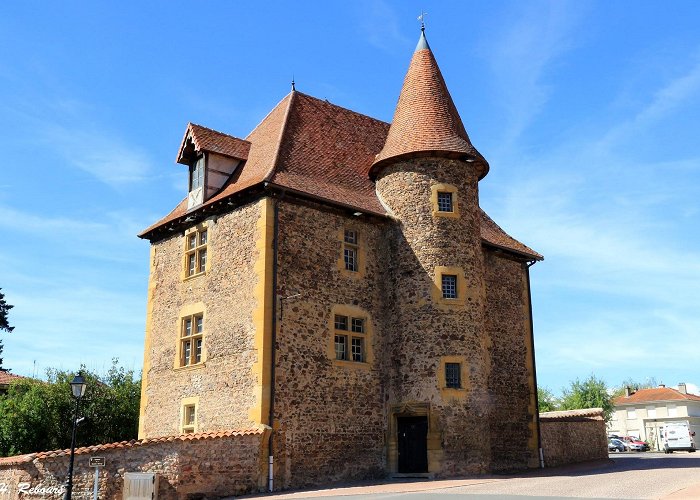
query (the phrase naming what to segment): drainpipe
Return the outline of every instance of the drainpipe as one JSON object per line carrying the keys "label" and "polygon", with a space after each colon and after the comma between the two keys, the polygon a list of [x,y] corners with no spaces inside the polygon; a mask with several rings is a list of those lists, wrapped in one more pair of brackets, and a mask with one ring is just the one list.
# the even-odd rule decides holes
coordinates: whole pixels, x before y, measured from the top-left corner
{"label": "drainpipe", "polygon": [[533,261],[527,262],[525,268],[528,296],[529,318],[529,324],[531,347],[532,364],[533,378],[535,390],[534,394],[535,400],[535,404],[536,426],[538,446],[539,463],[541,469],[545,468],[542,444],[540,423],[539,406],[539,402],[537,386],[535,351],[534,336],[532,300],[531,296],[530,267],[536,263],[534,259]]}
{"label": "drainpipe", "polygon": [[274,413],[275,391],[275,373],[277,318],[277,284],[278,262],[279,209],[279,200],[274,200],[273,245],[273,259],[272,296],[271,327],[272,325],[271,340],[270,395],[269,412],[269,423],[271,430],[269,441],[268,456],[268,488],[270,492],[274,491],[274,448],[273,444],[274,434]]}

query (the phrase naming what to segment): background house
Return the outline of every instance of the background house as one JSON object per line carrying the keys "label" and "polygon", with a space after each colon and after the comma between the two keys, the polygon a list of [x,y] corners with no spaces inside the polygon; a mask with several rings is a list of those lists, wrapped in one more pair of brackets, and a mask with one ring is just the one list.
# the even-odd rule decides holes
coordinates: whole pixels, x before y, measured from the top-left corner
{"label": "background house", "polygon": [[687,422],[696,435],[700,435],[700,396],[687,393],[686,383],[680,383],[678,390],[662,385],[656,388],[642,389],[633,392],[628,388],[625,395],[614,399],[615,410],[612,418],[608,426],[608,433],[627,436],[634,436],[649,442],[651,449],[660,449],[661,435],[664,425],[669,422]]}

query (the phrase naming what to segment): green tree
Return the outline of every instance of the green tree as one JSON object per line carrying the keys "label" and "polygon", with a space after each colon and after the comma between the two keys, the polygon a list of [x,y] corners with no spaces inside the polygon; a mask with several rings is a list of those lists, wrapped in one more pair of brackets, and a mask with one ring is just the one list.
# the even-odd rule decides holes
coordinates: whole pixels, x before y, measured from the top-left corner
{"label": "green tree", "polygon": [[[0,288],[0,331],[4,331],[8,333],[12,332],[15,328],[12,326],[10,326],[8,316],[9,310],[15,306],[7,304],[3,294]],[[0,338],[0,355],[1,357],[4,346],[2,340]],[[0,370],[3,370],[2,366],[3,360],[0,356]]]}
{"label": "green tree", "polygon": [[658,384],[655,377],[648,377],[645,381],[641,382],[629,377],[623,381],[619,386],[615,388],[613,392],[612,397],[614,399],[625,394],[625,390],[628,386],[633,392],[642,389],[653,388],[658,386]]}
{"label": "green tree", "polygon": [[563,388],[563,394],[560,406],[562,410],[576,409],[595,408],[599,407],[603,409],[604,417],[607,423],[612,415],[613,411],[613,406],[612,399],[605,382],[601,379],[596,378],[593,374],[587,379],[581,382],[578,378],[570,384],[569,388]]}
{"label": "green tree", "polygon": [[547,412],[554,411],[558,410],[558,402],[556,398],[550,389],[546,387],[538,387],[538,408],[540,412]]}
{"label": "green tree", "polygon": [[[70,446],[73,413],[76,406],[69,385],[75,373],[50,368],[47,382],[31,379],[20,379],[11,383],[8,393],[0,398],[0,454],[4,456],[54,449],[64,449]],[[80,416],[86,419],[80,424],[76,437],[76,446],[81,446],[135,439],[137,435],[139,411],[140,380],[134,380],[134,372],[118,366],[116,358],[110,370],[102,377],[88,370],[82,370],[87,383],[86,392],[80,403]]]}

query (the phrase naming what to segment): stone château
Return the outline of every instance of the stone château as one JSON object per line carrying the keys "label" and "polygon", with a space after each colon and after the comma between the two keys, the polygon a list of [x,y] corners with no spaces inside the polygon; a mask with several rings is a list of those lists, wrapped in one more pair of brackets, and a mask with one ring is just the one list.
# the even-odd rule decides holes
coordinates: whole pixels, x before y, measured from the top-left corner
{"label": "stone ch\u00e2teau", "polygon": [[506,234],[479,206],[479,181],[488,174],[489,164],[471,142],[426,39],[421,33],[390,125],[292,89],[244,140],[189,123],[176,159],[189,168],[189,194],[174,210],[139,235],[151,242],[150,267],[139,438],[249,429],[267,424],[272,430],[260,453],[274,457],[275,489],[406,473],[442,477],[538,466],[538,427],[529,277],[529,267],[543,256]]}

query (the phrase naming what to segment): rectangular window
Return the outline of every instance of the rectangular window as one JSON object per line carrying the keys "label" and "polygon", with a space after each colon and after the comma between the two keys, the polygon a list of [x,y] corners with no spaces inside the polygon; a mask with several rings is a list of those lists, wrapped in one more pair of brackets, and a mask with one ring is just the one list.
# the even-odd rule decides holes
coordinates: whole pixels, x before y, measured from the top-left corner
{"label": "rectangular window", "polygon": [[208,241],[207,228],[202,228],[188,234],[186,241],[186,276],[193,276],[202,273],[206,271],[207,253],[207,243]]}
{"label": "rectangular window", "polygon": [[442,275],[442,297],[446,299],[457,299],[457,275]]}
{"label": "rectangular window", "polygon": [[196,405],[192,404],[188,404],[183,407],[183,418],[182,433],[192,433],[195,431],[196,413]]}
{"label": "rectangular window", "polygon": [[204,185],[204,178],[205,162],[204,157],[199,157],[196,161],[190,168],[190,192]]}
{"label": "rectangular window", "polygon": [[366,331],[366,319],[335,314],[334,318],[334,323],[335,333],[334,338],[335,360],[341,360],[359,362],[365,362],[366,354],[365,355],[364,335]]}
{"label": "rectangular window", "polygon": [[363,353],[363,338],[353,337],[352,340],[352,360],[358,362],[364,362]]}
{"label": "rectangular window", "polygon": [[352,332],[360,333],[364,333],[365,330],[364,325],[364,319],[360,318],[352,318]]}
{"label": "rectangular window", "polygon": [[627,418],[628,420],[632,420],[636,419],[636,410],[634,409],[628,409],[627,412]]}
{"label": "rectangular window", "polygon": [[182,321],[180,360],[180,366],[187,366],[202,362],[203,328],[203,316],[199,314],[185,317]]}
{"label": "rectangular window", "polygon": [[646,407],[647,413],[647,417],[650,418],[656,418],[656,407],[654,406],[648,406]]}
{"label": "rectangular window", "polygon": [[335,335],[335,351],[337,360],[347,360],[347,336],[343,335]]}
{"label": "rectangular window", "polygon": [[449,192],[437,192],[438,212],[453,212],[453,193]]}
{"label": "rectangular window", "polygon": [[446,388],[461,388],[461,363],[445,363],[445,372]]}
{"label": "rectangular window", "polygon": [[668,417],[677,417],[677,408],[676,404],[669,404],[667,405]]}
{"label": "rectangular window", "polygon": [[348,330],[348,317],[346,316],[339,315],[335,315],[335,329],[340,330]]}
{"label": "rectangular window", "polygon": [[350,271],[357,272],[358,270],[358,235],[357,231],[351,230],[345,230],[344,234],[343,253],[345,269]]}

